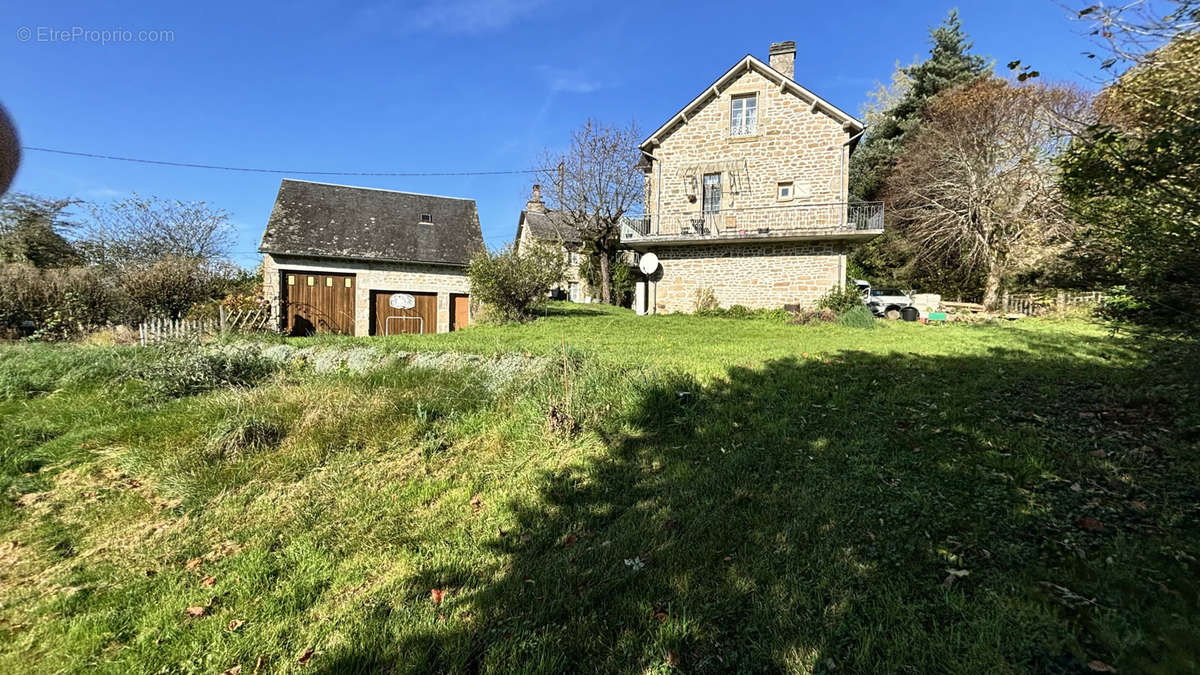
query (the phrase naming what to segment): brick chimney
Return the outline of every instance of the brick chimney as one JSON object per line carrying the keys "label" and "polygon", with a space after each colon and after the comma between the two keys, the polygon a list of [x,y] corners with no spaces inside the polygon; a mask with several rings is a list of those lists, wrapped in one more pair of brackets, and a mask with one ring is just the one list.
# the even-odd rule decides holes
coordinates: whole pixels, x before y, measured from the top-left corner
{"label": "brick chimney", "polygon": [[769,65],[774,69],[790,79],[794,79],[795,73],[795,58],[796,50],[794,41],[786,41],[771,43],[769,51]]}
{"label": "brick chimney", "polygon": [[526,211],[534,213],[546,213],[546,207],[541,196],[541,186],[538,184],[533,184],[531,197],[526,204]]}

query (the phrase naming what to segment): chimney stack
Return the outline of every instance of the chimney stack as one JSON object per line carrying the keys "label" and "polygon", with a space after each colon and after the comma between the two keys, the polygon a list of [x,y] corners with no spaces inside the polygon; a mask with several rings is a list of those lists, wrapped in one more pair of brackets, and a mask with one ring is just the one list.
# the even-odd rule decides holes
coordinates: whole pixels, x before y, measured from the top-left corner
{"label": "chimney stack", "polygon": [[795,79],[795,58],[796,50],[794,41],[786,41],[782,42],[771,43],[769,51],[769,65],[774,69],[790,79]]}
{"label": "chimney stack", "polygon": [[526,204],[526,211],[534,213],[546,213],[546,207],[541,196],[541,186],[538,184],[534,184],[532,188],[532,193],[531,197]]}

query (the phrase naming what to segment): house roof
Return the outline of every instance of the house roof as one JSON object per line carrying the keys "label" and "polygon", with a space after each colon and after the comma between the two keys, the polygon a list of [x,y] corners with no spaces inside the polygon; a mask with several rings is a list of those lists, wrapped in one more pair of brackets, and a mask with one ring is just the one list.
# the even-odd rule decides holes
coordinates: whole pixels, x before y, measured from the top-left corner
{"label": "house roof", "polygon": [[568,220],[567,215],[560,211],[548,210],[544,213],[526,210],[522,212],[518,227],[517,240],[521,237],[521,227],[527,228],[531,236],[540,241],[560,241],[566,244],[578,244],[583,241],[578,228]]}
{"label": "house roof", "polygon": [[[352,186],[284,179],[281,185],[258,252],[310,257],[458,265],[466,265],[473,252],[484,246],[475,200]],[[421,222],[421,215],[429,215],[431,222]]]}
{"label": "house roof", "polygon": [[790,91],[812,105],[814,111],[820,110],[836,120],[856,130],[862,131],[866,127],[862,122],[828,102],[752,55],[747,54],[738,62],[637,146],[644,151],[659,144],[662,138],[673,130],[674,126],[687,121],[688,117],[711,98],[718,95],[723,88],[747,70],[755,70],[779,85],[780,89]]}

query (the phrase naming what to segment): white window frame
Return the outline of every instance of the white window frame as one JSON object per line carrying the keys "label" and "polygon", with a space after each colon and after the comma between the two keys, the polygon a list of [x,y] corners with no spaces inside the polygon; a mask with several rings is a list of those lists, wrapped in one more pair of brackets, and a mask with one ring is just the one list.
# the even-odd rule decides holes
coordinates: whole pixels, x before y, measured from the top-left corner
{"label": "white window frame", "polygon": [[748,137],[757,135],[758,106],[757,91],[745,94],[733,95],[730,99],[730,137]]}
{"label": "white window frame", "polygon": [[[777,201],[792,201],[795,197],[795,182],[791,180],[777,182]],[[785,189],[787,192],[786,196],[784,193]]]}

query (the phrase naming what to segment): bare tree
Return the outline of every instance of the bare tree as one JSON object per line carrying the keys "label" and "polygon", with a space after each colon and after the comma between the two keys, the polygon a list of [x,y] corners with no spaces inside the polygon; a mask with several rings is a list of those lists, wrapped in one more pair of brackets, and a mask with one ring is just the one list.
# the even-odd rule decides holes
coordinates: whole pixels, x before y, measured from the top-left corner
{"label": "bare tree", "polygon": [[1001,287],[1012,273],[1035,266],[1061,251],[1074,230],[1057,193],[1057,170],[1053,162],[1088,115],[1088,97],[1073,88],[1036,85],[1014,86],[1002,80],[991,79],[949,92],[932,102],[920,132],[907,145],[900,161],[884,189],[902,232],[914,245],[924,264],[959,265],[965,274],[981,269],[985,279],[983,305],[995,307]]}
{"label": "bare tree", "polygon": [[146,264],[169,257],[189,259],[208,265],[219,264],[227,258],[232,242],[232,232],[227,211],[212,208],[203,202],[189,202],[152,197],[135,196],[107,204],[91,208],[92,220],[85,225],[85,232],[80,245],[97,264],[108,265]]}
{"label": "bare tree", "polygon": [[643,193],[643,177],[636,167],[639,158],[636,146],[640,139],[636,124],[631,123],[628,127],[607,126],[590,118],[573,133],[569,147],[563,152],[545,151],[541,164],[545,168],[538,174],[542,183],[552,186],[548,198],[551,207],[564,213],[569,222],[579,230],[586,247],[599,263],[601,283],[601,300],[606,303],[613,303],[611,262],[619,245],[620,222],[625,215],[640,206]]}

